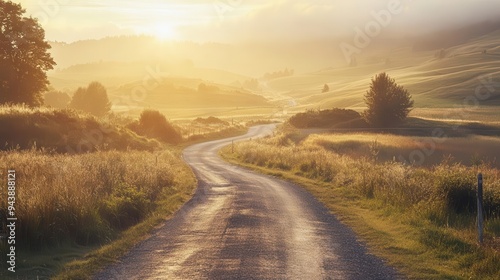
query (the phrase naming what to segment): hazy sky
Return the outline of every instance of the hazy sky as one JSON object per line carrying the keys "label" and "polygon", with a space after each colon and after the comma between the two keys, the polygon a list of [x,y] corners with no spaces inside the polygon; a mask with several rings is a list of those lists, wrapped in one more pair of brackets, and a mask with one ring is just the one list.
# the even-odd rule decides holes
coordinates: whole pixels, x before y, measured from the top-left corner
{"label": "hazy sky", "polygon": [[27,9],[27,13],[39,19],[46,31],[46,36],[48,40],[69,41],[118,35],[141,34],[150,34],[166,39],[204,41],[240,41],[324,38],[354,34],[356,28],[365,29],[374,19],[373,12],[388,11],[391,2],[398,6],[397,13],[391,13],[390,19],[381,30],[386,33],[399,32],[406,34],[413,32],[425,32],[436,28],[441,29],[454,25],[460,25],[490,19],[500,19],[500,0],[335,0],[299,1],[283,0],[279,1],[249,0],[186,0],[170,1],[148,0],[142,1],[120,0],[85,1],[79,0],[13,0]]}

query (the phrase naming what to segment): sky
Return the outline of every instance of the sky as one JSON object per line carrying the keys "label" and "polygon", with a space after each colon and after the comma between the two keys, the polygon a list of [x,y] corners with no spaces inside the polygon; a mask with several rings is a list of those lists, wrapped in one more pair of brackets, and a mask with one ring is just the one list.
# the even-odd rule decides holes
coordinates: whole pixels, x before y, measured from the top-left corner
{"label": "sky", "polygon": [[12,0],[23,6],[31,16],[38,18],[44,29],[48,40],[70,42],[86,39],[94,39],[110,36],[147,34],[166,40],[185,40],[201,42],[223,42],[324,39],[339,36],[349,36],[360,30],[407,35],[424,33],[491,19],[500,19],[500,1],[496,0],[331,0],[301,1],[281,0],[275,1],[253,0],[173,0],[169,1],[151,0],[140,1],[122,0],[83,1],[79,0]]}

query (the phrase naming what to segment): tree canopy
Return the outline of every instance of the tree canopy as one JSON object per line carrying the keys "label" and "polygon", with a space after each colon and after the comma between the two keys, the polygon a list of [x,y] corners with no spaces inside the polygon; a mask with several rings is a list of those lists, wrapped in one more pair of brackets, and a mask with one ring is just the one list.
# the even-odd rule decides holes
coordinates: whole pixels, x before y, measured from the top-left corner
{"label": "tree canopy", "polygon": [[107,91],[105,87],[101,83],[97,82],[92,82],[86,88],[82,87],[78,88],[74,94],[70,103],[70,107],[76,109],[84,111],[92,114],[96,116],[104,116],[109,112],[111,108],[111,104],[108,98]]}
{"label": "tree canopy", "polygon": [[368,107],[368,108],[363,114],[363,116],[368,123],[374,126],[381,127],[389,127],[401,123],[408,115],[412,108],[414,103],[409,92],[400,85],[396,84],[395,80],[391,78],[385,73],[380,73],[373,78],[371,82],[370,88],[365,95],[365,101]]}
{"label": "tree canopy", "polygon": [[23,16],[25,11],[20,4],[16,4],[12,2],[0,0],[0,104],[5,103],[19,104],[23,103],[32,106],[38,106],[43,104],[42,92],[46,90],[49,83],[45,72],[53,68],[55,63],[48,51],[51,47],[45,39],[45,32],[39,24],[37,20],[30,17]]}

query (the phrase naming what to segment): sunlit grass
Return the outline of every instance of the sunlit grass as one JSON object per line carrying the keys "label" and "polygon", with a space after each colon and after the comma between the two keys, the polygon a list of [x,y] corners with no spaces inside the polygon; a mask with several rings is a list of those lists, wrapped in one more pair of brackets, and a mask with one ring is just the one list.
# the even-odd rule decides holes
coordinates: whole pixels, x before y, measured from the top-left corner
{"label": "sunlit grass", "polygon": [[[385,257],[398,268],[410,277],[439,279],[466,278],[497,279],[500,275],[500,268],[494,264],[498,261],[500,233],[498,226],[500,218],[500,170],[486,165],[467,166],[449,161],[430,167],[418,167],[391,161],[381,161],[369,151],[374,139],[382,146],[387,145],[394,148],[411,148],[415,145],[409,137],[362,134],[336,135],[312,135],[306,138],[294,133],[287,132],[265,139],[237,143],[234,155],[227,149],[223,153],[226,158],[243,163],[263,171],[295,180],[303,185],[351,226],[370,244],[373,251]],[[475,191],[477,171],[483,172],[485,189],[486,239],[484,247],[478,247],[476,239],[475,209],[476,205]],[[366,154],[355,157],[349,154],[350,148]]]}
{"label": "sunlit grass", "polygon": [[[1,170],[14,169],[17,174],[17,204],[16,215],[19,221],[17,229],[18,249],[26,253],[20,253],[19,268],[21,274],[25,271],[29,274],[32,264],[28,256],[37,252],[70,246],[89,246],[105,244],[116,238],[120,232],[147,219],[166,201],[189,194],[194,184],[187,189],[186,181],[193,177],[189,170],[182,162],[177,152],[167,150],[155,153],[132,151],[124,152],[110,151],[73,155],[50,154],[32,149],[31,151],[18,151],[0,152],[0,166]],[[5,214],[6,203],[4,199],[1,206]],[[52,267],[52,273],[61,267]],[[6,197],[5,188],[1,196]],[[4,185],[6,178],[1,178]]]}

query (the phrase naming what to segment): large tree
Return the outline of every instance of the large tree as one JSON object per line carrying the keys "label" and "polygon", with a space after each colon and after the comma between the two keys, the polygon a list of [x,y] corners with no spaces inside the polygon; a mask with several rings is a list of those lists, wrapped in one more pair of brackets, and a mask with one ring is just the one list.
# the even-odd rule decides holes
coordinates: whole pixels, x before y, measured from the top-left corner
{"label": "large tree", "polygon": [[79,87],[74,94],[70,103],[70,107],[90,113],[96,116],[103,116],[109,112],[111,108],[111,104],[108,98],[107,91],[105,87],[101,83],[97,82],[92,82],[85,88]]}
{"label": "large tree", "polygon": [[380,73],[373,78],[371,82],[370,88],[365,95],[365,101],[368,107],[368,108],[363,114],[366,121],[370,124],[377,127],[389,127],[400,123],[405,120],[412,108],[414,103],[408,91],[396,83],[394,79],[390,78],[386,73]]}
{"label": "large tree", "polygon": [[45,39],[45,32],[39,24],[37,20],[23,15],[25,11],[20,5],[7,1],[0,0],[0,104],[7,103],[17,104],[24,103],[31,106],[38,106],[43,104],[42,92],[47,89],[48,83],[46,71],[52,69],[55,63],[48,51],[51,47]]}

